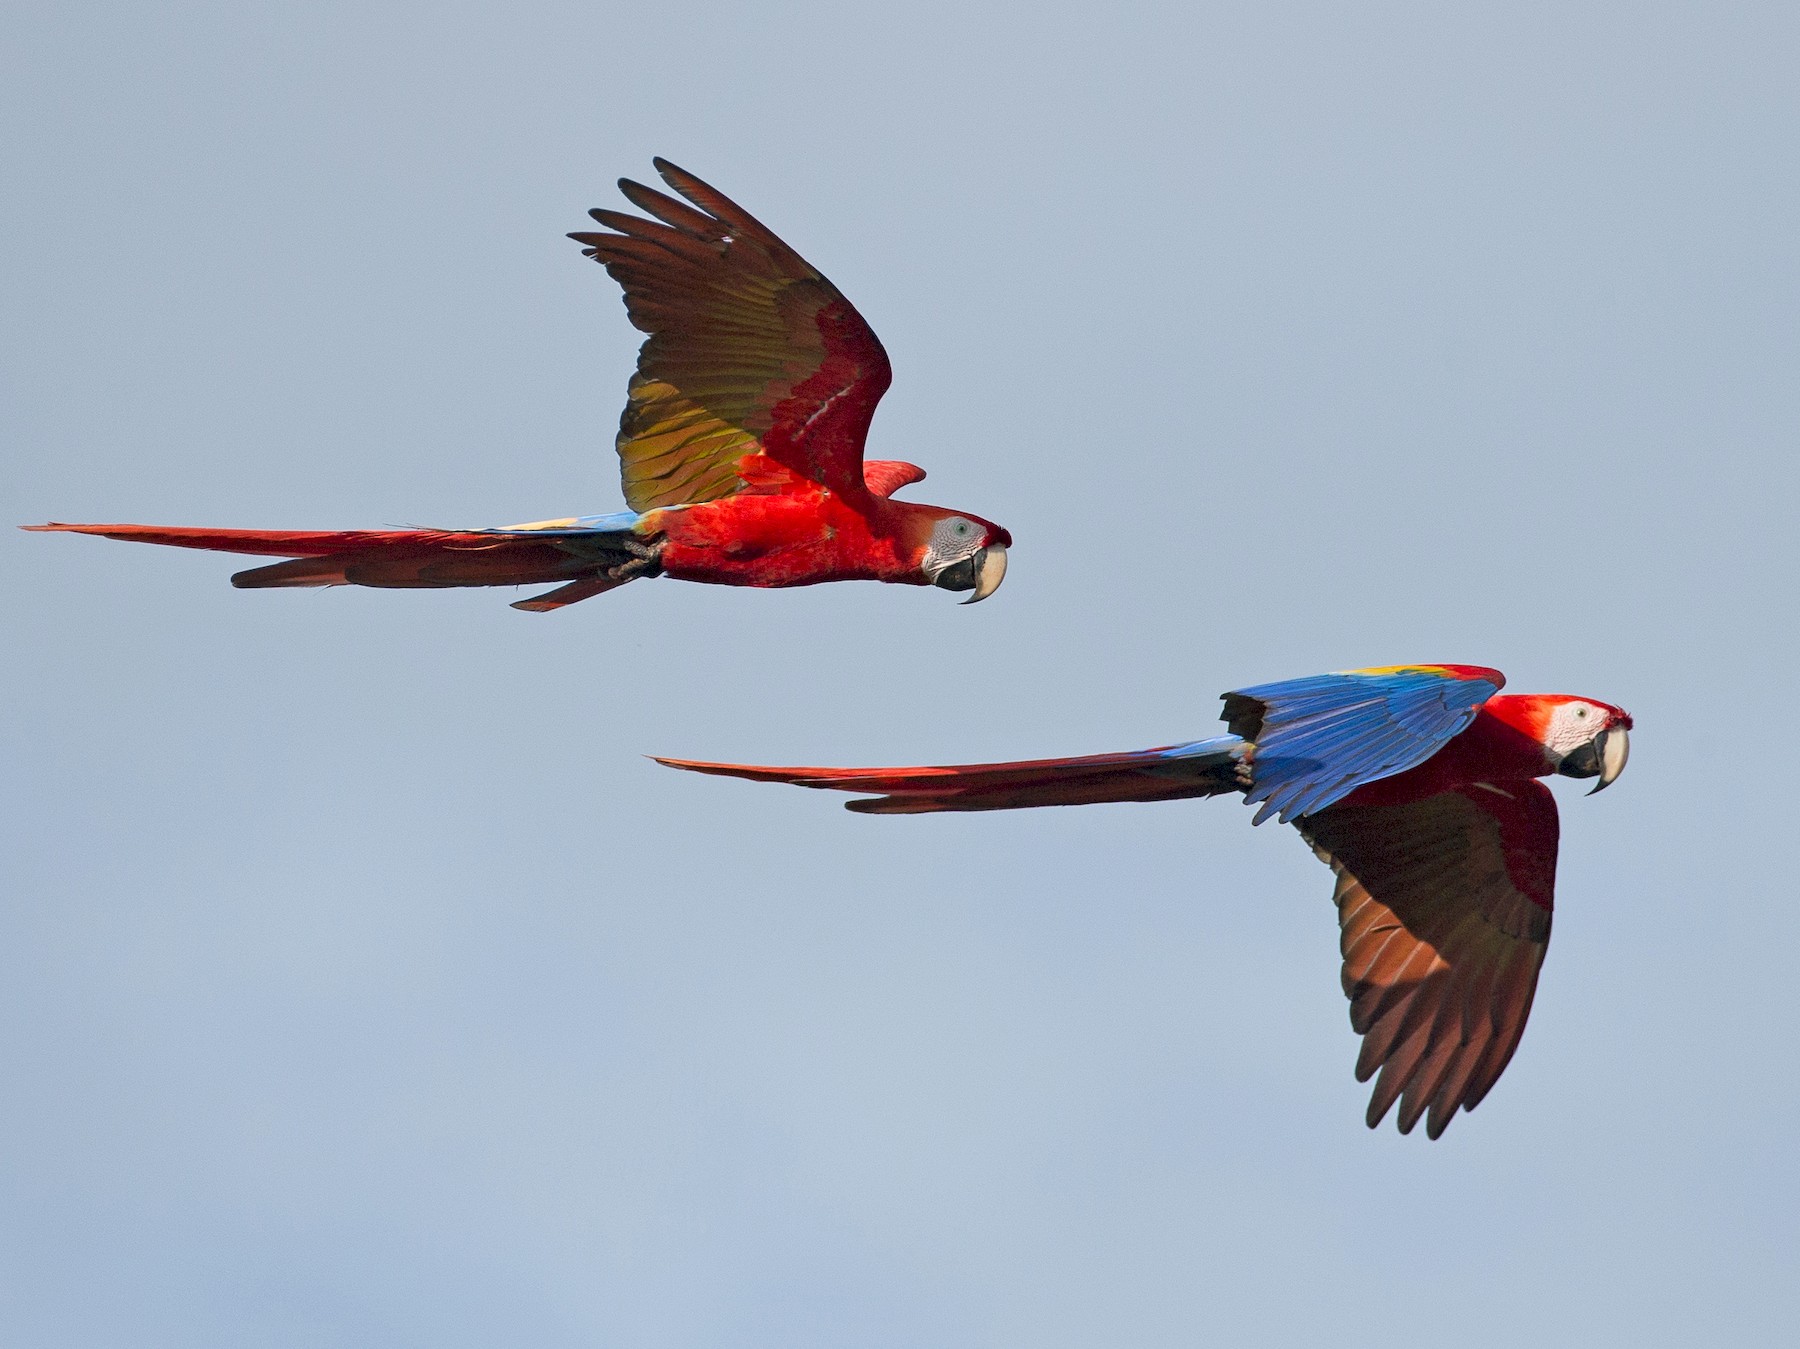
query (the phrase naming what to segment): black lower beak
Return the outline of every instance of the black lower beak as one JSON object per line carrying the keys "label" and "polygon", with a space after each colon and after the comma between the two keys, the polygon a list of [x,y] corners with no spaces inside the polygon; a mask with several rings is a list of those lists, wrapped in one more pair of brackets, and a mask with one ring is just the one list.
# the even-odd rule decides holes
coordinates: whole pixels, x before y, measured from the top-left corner
{"label": "black lower beak", "polygon": [[999,543],[993,543],[979,549],[970,556],[944,568],[931,578],[934,585],[955,592],[975,592],[963,604],[977,603],[993,594],[1003,581],[1007,570],[1007,549]]}
{"label": "black lower beak", "polygon": [[977,553],[943,568],[931,581],[934,586],[954,592],[963,592],[976,588],[981,554]]}
{"label": "black lower beak", "polygon": [[1603,736],[1579,746],[1565,755],[1557,766],[1557,774],[1576,779],[1586,779],[1599,776],[1602,770],[1603,758],[1600,740],[1604,737]]}
{"label": "black lower beak", "polygon": [[1602,732],[1591,741],[1567,753],[1557,767],[1558,774],[1580,779],[1599,778],[1592,792],[1601,791],[1615,781],[1625,767],[1629,752],[1628,734],[1624,726],[1614,726]]}

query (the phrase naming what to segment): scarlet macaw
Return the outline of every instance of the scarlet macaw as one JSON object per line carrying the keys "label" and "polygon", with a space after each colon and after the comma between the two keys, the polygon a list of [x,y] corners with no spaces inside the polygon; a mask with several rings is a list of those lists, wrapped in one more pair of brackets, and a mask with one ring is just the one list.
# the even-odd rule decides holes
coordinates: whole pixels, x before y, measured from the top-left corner
{"label": "scarlet macaw", "polygon": [[1559,825],[1554,798],[1538,777],[1598,778],[1594,792],[1612,784],[1626,765],[1631,717],[1617,706],[1567,695],[1501,695],[1504,677],[1492,668],[1425,664],[1360,670],[1255,686],[1223,695],[1228,736],[1130,753],[995,764],[898,768],[765,767],[660,758],[672,768],[877,795],[845,803],[852,810],[881,815],[1243,795],[1259,824],[1271,816],[1292,824],[1335,873],[1343,980],[1353,1029],[1363,1038],[1355,1074],[1361,1082],[1380,1070],[1365,1118],[1373,1129],[1398,1099],[1402,1134],[1427,1114],[1427,1136],[1438,1138],[1458,1108],[1474,1109],[1507,1066],[1525,1026],[1550,931]]}
{"label": "scarlet macaw", "polygon": [[54,523],[30,528],[293,559],[238,573],[231,580],[240,588],[336,585],[423,588],[557,583],[557,589],[513,605],[536,613],[555,609],[643,577],[661,575],[716,584],[776,587],[865,578],[972,592],[967,604],[984,599],[1002,583],[1011,537],[1005,529],[969,513],[891,499],[897,489],[925,478],[924,469],[899,461],[863,461],[864,444],[874,411],[892,376],[887,355],[872,330],[836,287],[748,213],[698,179],[659,158],[653,161],[665,182],[692,206],[627,179],[618,184],[626,198],[651,218],[598,208],[589,214],[609,231],[571,234],[620,283],[631,322],[646,334],[616,438],[628,512],[550,520],[496,529],[310,532]]}

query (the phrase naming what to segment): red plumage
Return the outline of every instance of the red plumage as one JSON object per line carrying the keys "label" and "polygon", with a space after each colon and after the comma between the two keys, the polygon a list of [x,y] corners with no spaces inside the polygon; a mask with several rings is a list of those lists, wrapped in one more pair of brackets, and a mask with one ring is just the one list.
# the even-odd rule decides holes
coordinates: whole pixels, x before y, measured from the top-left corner
{"label": "red plumage", "polygon": [[346,584],[398,588],[564,583],[557,591],[516,606],[541,612],[650,575],[751,587],[781,587],[860,579],[967,590],[984,599],[1003,579],[1009,533],[974,514],[890,499],[897,488],[924,478],[924,470],[896,461],[863,461],[872,413],[891,379],[887,354],[860,314],[824,276],[729,198],[664,160],[657,170],[685,202],[625,179],[620,189],[648,218],[605,209],[591,213],[606,230],[573,235],[621,285],[630,321],[646,333],[616,440],[629,516],[562,520],[494,530],[318,531],[213,530],[131,525],[47,525],[40,528],[187,547],[283,556],[297,561],[238,574],[233,583],[249,588]]}
{"label": "red plumage", "polygon": [[1318,806],[1298,808],[1291,822],[1336,875],[1344,986],[1361,1046],[1357,1080],[1376,1078],[1367,1114],[1371,1128],[1396,1104],[1402,1133],[1423,1119],[1435,1139],[1457,1111],[1478,1105],[1510,1061],[1526,1024],[1550,931],[1559,830],[1555,800],[1537,778],[1557,773],[1609,782],[1624,768],[1631,717],[1616,706],[1562,695],[1503,695],[1498,672],[1475,666],[1413,666],[1296,680],[1227,694],[1224,703],[1234,735],[1186,745],[1127,753],[1004,763],[900,768],[769,767],[662,758],[669,767],[871,795],[847,804],[864,813],[905,814],[1174,799],[1239,792],[1267,802],[1272,784]]}

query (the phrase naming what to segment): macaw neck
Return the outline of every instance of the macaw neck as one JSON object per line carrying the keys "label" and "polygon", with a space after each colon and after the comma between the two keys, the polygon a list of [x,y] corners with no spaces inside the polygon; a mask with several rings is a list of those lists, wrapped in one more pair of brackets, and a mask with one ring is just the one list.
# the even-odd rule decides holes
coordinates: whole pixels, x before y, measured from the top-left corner
{"label": "macaw neck", "polygon": [[1358,789],[1344,800],[1348,805],[1386,805],[1413,802],[1443,791],[1479,782],[1494,783],[1523,780],[1550,775],[1556,770],[1535,730],[1543,723],[1529,696],[1497,695],[1484,703],[1469,726],[1446,744],[1435,756],[1414,768]]}
{"label": "macaw neck", "polygon": [[931,531],[939,513],[936,509],[911,502],[871,495],[853,507],[863,513],[872,534],[894,540],[900,551],[922,559],[929,542]]}

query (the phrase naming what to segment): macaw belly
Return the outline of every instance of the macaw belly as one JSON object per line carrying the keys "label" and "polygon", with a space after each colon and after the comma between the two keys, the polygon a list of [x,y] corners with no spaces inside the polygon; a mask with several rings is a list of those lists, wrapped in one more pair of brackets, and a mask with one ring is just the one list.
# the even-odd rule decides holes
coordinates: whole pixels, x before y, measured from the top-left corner
{"label": "macaw belly", "polygon": [[745,495],[658,512],[655,524],[665,538],[661,561],[666,576],[707,583],[763,587],[784,587],[851,579],[912,580],[897,558],[893,540],[873,534],[866,518],[830,496]]}

